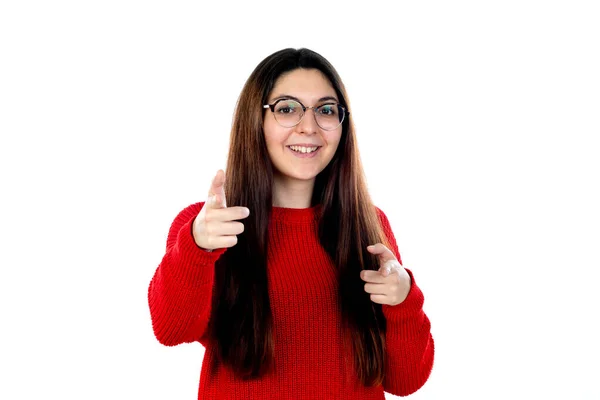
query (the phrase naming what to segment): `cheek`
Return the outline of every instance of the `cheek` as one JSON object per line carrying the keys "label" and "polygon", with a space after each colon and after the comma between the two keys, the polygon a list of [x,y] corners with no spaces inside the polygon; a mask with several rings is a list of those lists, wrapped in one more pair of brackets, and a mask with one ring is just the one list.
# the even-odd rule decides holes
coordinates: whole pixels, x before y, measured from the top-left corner
{"label": "cheek", "polygon": [[267,147],[271,147],[275,141],[276,137],[273,127],[271,123],[267,121],[265,121],[263,125],[263,129],[265,141],[267,145]]}
{"label": "cheek", "polygon": [[332,133],[326,137],[326,139],[328,143],[333,149],[337,149],[341,139],[341,131],[339,132]]}
{"label": "cheek", "polygon": [[263,125],[263,129],[267,146],[269,148],[281,147],[285,142],[289,133],[285,128],[283,128],[276,123],[271,121],[265,121]]}

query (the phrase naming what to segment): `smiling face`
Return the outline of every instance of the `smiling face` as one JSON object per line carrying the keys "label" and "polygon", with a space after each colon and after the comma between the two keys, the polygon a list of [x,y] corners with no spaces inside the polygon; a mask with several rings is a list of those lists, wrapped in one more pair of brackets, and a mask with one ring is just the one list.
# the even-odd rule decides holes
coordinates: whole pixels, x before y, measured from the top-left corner
{"label": "smiling face", "polygon": [[[267,109],[263,123],[263,127],[268,153],[276,171],[275,181],[285,184],[297,181],[308,181],[313,185],[315,178],[331,161],[337,149],[342,133],[342,124],[333,130],[323,130],[316,122],[313,109],[307,109],[303,118],[296,126],[287,128],[280,125],[275,119],[273,112]],[[306,107],[317,106],[327,103],[339,102],[336,92],[327,78],[318,69],[296,69],[280,76],[268,98],[267,104],[272,104],[280,98],[287,98],[297,100]],[[303,153],[302,151],[312,150],[316,146],[317,150],[311,153]]]}

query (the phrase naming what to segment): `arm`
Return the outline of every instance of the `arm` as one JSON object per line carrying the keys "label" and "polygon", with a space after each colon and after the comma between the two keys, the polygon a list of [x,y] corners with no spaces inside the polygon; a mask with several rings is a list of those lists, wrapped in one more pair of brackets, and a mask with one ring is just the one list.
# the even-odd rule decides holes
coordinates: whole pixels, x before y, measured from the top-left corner
{"label": "arm", "polygon": [[[398,396],[406,396],[415,392],[424,385],[430,375],[433,366],[434,356],[434,342],[430,330],[430,322],[423,310],[424,296],[414,279],[412,272],[406,269],[411,279],[411,288],[405,300],[396,306],[382,305],[382,309],[387,322],[386,339],[385,376],[383,384],[385,391]],[[402,263],[395,238],[388,220],[383,212],[377,209],[384,232],[390,242],[393,251],[397,259]]]}
{"label": "arm", "polygon": [[167,239],[166,252],[155,272],[148,289],[148,300],[154,333],[158,341],[167,346],[174,346],[184,342],[192,342],[200,339],[205,332],[210,315],[215,263],[226,248],[216,250],[209,252],[198,247],[194,240],[192,232],[193,222],[201,209],[204,203],[197,203],[187,207],[178,214],[171,226]]}

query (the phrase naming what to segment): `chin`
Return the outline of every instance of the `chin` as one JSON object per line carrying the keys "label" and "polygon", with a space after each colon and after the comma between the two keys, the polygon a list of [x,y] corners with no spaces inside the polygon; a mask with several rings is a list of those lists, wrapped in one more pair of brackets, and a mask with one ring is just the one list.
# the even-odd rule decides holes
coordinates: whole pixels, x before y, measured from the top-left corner
{"label": "chin", "polygon": [[315,179],[318,174],[318,172],[303,173],[286,172],[288,173],[281,174],[281,178],[287,180],[306,181],[310,181]]}
{"label": "chin", "polygon": [[291,178],[294,179],[302,181],[311,181],[315,179],[316,177],[316,175],[312,175],[310,176],[295,177]]}

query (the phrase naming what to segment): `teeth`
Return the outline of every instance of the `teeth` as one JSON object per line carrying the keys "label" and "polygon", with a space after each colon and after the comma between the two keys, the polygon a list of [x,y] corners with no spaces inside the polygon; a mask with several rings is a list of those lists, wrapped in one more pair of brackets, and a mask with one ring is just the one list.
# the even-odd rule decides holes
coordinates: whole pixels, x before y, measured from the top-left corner
{"label": "teeth", "polygon": [[317,150],[318,147],[310,147],[294,146],[290,146],[291,149],[298,152],[305,153],[311,153]]}

